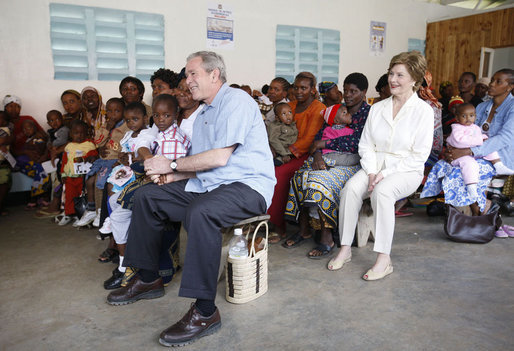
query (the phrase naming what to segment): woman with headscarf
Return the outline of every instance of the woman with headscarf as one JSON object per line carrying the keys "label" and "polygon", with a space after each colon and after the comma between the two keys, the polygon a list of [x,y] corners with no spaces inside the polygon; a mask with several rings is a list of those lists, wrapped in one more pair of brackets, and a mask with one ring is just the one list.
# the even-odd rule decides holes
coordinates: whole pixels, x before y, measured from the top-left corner
{"label": "woman with headscarf", "polygon": [[425,164],[425,174],[428,174],[431,168],[438,160],[443,147],[442,117],[442,105],[433,95],[431,86],[432,82],[432,74],[427,70],[424,77],[423,82],[418,91],[418,96],[431,106],[434,112],[434,138],[431,152],[428,159]]}
{"label": "woman with headscarf", "polygon": [[94,87],[88,86],[82,90],[81,94],[81,98],[82,104],[85,109],[85,122],[89,125],[93,127],[95,132],[105,123],[106,111],[105,106],[102,101],[102,97],[100,93]]}

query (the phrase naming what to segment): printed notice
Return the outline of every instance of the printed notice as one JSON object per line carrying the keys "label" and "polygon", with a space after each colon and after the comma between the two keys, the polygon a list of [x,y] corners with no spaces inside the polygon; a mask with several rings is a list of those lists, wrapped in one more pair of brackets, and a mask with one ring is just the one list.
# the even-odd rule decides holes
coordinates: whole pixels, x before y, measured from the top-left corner
{"label": "printed notice", "polygon": [[234,26],[233,13],[230,7],[220,4],[209,4],[207,14],[207,48],[215,49],[219,48],[221,49],[234,50]]}
{"label": "printed notice", "polygon": [[382,56],[385,50],[386,30],[386,22],[381,22],[371,21],[370,24],[370,56]]}

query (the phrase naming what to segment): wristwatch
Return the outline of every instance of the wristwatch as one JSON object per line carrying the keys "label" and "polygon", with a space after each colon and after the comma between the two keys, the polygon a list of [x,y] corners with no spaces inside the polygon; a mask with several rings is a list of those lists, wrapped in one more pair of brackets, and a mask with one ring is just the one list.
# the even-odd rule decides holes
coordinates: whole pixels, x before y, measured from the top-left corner
{"label": "wristwatch", "polygon": [[177,166],[178,166],[176,162],[176,159],[175,159],[170,163],[170,167],[173,172],[177,172]]}

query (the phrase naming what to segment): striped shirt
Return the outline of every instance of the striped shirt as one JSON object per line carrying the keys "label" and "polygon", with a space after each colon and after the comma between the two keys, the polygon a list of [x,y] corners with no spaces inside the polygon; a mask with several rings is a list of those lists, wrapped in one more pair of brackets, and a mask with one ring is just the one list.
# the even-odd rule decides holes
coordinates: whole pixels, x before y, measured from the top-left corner
{"label": "striped shirt", "polygon": [[189,137],[180,129],[176,123],[171,126],[164,132],[160,131],[159,132],[156,139],[153,144],[152,151],[153,155],[162,155],[171,160],[177,159],[185,156],[190,148],[191,144]]}

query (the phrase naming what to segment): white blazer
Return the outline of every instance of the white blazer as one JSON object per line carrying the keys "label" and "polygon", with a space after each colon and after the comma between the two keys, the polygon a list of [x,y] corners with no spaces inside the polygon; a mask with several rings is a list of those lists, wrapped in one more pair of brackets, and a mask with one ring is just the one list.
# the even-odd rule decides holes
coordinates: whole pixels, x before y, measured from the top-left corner
{"label": "white blazer", "polygon": [[414,93],[405,103],[393,120],[393,97],[384,100],[372,105],[359,144],[359,152],[362,167],[367,174],[381,172],[384,177],[395,173],[415,171],[423,175],[424,165],[432,149],[434,128],[434,112],[430,105],[421,99]]}

